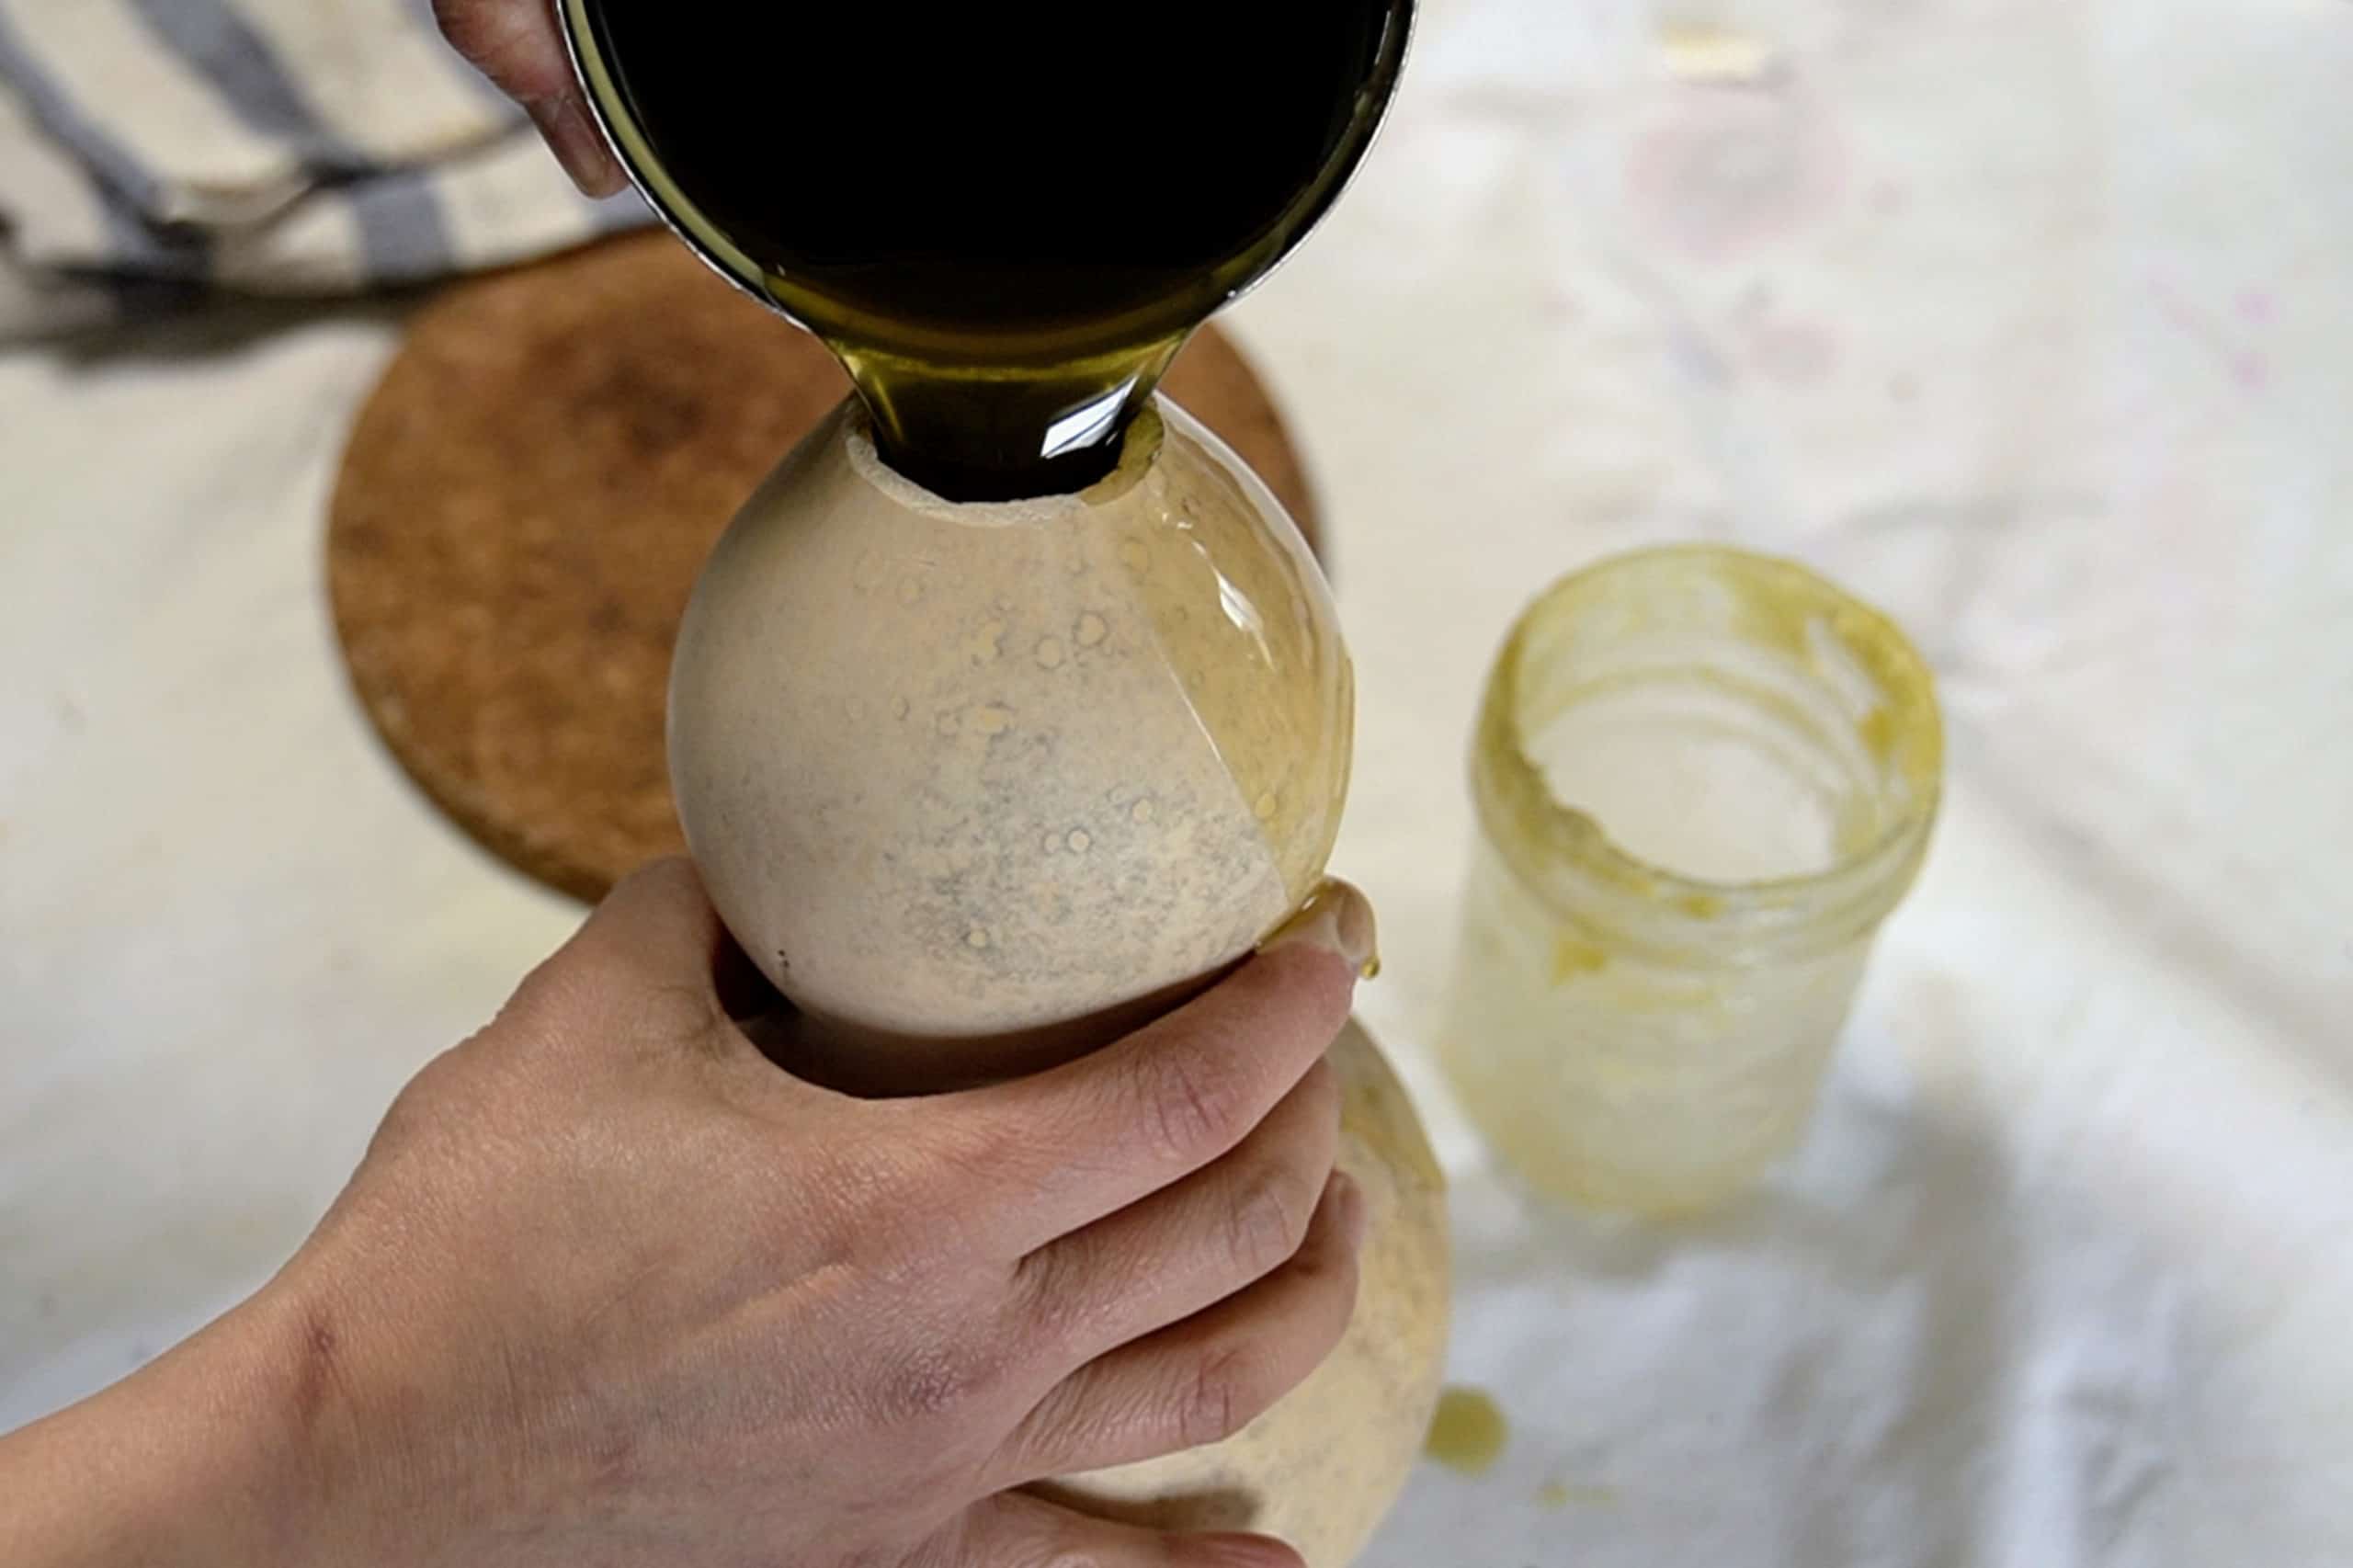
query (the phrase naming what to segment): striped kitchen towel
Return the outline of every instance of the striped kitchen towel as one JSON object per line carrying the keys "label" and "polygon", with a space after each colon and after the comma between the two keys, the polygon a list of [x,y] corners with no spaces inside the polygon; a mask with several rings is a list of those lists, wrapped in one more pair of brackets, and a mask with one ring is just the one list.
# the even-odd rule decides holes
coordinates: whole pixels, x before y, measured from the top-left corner
{"label": "striped kitchen towel", "polygon": [[0,339],[51,335],[143,311],[172,309],[222,294],[325,295],[401,285],[532,257],[649,219],[633,193],[595,203],[578,195],[519,113],[442,43],[425,0],[0,0]]}

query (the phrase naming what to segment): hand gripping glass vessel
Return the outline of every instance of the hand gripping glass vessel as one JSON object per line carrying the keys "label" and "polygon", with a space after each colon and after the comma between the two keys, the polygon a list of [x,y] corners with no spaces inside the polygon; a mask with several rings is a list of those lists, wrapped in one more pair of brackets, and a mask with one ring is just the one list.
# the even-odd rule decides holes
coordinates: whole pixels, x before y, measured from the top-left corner
{"label": "hand gripping glass vessel", "polygon": [[[1052,4],[927,7],[737,7],[651,0],[563,0],[566,35],[608,136],[656,209],[710,264],[825,340],[858,386],[750,499],[704,568],[673,657],[669,764],[682,823],[714,901],[741,945],[798,1008],[794,1066],[862,1092],[913,1093],[1037,1069],[1106,1042],[1228,970],[1313,894],[1334,840],[1348,777],[1351,673],[1324,580],[1277,500],[1219,441],[1153,389],[1190,331],[1278,262],[1330,205],[1372,137],[1402,64],[1411,0],[1204,0],[1174,12]],[[1377,1051],[1352,1026],[1333,1054],[1347,1091],[1342,1163],[1366,1189],[1370,1217],[1358,1311],[1340,1349],[1294,1393],[1222,1444],[1056,1483],[1079,1506],[1165,1527],[1263,1529],[1290,1539],[1319,1568],[1353,1558],[1404,1480],[1434,1404],[1445,1335],[1447,1247],[1441,1185],[1416,1119]]]}

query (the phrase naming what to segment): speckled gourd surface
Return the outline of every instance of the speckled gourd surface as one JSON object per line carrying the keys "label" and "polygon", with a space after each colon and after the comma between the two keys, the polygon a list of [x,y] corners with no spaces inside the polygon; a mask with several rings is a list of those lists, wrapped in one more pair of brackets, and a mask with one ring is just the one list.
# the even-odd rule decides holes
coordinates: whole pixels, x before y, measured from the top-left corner
{"label": "speckled gourd surface", "polygon": [[[1346,793],[1354,707],[1351,672],[1326,585],[1299,535],[1266,487],[1195,420],[1162,398],[1131,428],[1116,472],[1079,494],[1006,503],[951,504],[883,466],[857,404],[847,403],[795,449],[744,508],[704,569],[673,656],[669,764],[682,824],[713,900],[741,946],[802,1013],[803,1041],[835,1080],[874,1090],[920,1090],[1032,1069],[1117,1035],[1234,962],[1293,911],[1324,874]],[[1404,1481],[1435,1402],[1447,1319],[1447,1244],[1442,1186],[1411,1106],[1370,1040],[1352,1025],[1332,1053],[1346,1089],[1341,1163],[1365,1187],[1370,1217],[1357,1312],[1340,1347],[1302,1386],[1226,1442],[1059,1483],[1093,1509],[1172,1526],[1267,1529],[1293,1540],[1314,1568],[1338,1568],[1357,1553]]]}

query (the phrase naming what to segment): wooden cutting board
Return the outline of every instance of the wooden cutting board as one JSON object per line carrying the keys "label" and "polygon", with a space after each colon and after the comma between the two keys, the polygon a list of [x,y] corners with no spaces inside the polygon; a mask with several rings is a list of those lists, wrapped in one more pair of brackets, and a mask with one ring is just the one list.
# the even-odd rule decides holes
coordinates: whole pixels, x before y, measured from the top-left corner
{"label": "wooden cutting board", "polygon": [[[669,652],[697,571],[725,523],[775,461],[847,392],[847,379],[824,347],[716,278],[665,234],[645,233],[454,287],[419,314],[353,428],[332,503],[326,562],[334,615],[357,695],[397,760],[449,816],[496,854],[556,888],[592,900],[638,863],[683,847],[665,776],[664,714]],[[1173,367],[1165,388],[1258,471],[1316,543],[1316,513],[1301,462],[1266,392],[1233,345],[1212,328],[1200,332]]]}

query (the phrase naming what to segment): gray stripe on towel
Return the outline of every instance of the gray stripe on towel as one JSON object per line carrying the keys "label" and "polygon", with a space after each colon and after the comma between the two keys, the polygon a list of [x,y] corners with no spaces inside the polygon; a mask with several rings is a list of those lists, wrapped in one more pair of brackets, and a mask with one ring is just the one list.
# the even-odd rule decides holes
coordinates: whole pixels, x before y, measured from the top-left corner
{"label": "gray stripe on towel", "polygon": [[124,200],[142,212],[154,212],[162,207],[162,187],[155,176],[83,110],[60,83],[51,77],[24,44],[10,18],[4,0],[0,0],[0,73],[23,97],[38,122],[91,169]]}
{"label": "gray stripe on towel", "polygon": [[438,200],[436,174],[428,169],[402,169],[341,185],[334,193],[349,204],[359,236],[367,276],[371,282],[389,285],[411,283],[442,276],[454,268],[453,244]]}
{"label": "gray stripe on towel", "polygon": [[404,284],[448,272],[453,264],[450,239],[431,174],[415,169],[381,169],[322,119],[268,40],[234,11],[230,0],[129,0],[156,33],[205,79],[251,130],[291,144],[314,167],[346,176],[325,193],[350,204],[359,237],[365,279],[377,284]]}
{"label": "gray stripe on towel", "polygon": [[101,187],[95,190],[106,232],[110,267],[127,277],[178,285],[200,283],[210,278],[212,262],[212,237],[205,231],[188,225],[163,226],[153,223],[115,193]]}
{"label": "gray stripe on towel", "polygon": [[263,136],[290,144],[306,164],[317,168],[346,172],[365,170],[369,160],[322,120],[270,43],[223,0],[127,0],[154,35],[210,85],[219,98],[248,129]]}

